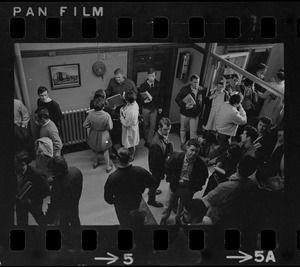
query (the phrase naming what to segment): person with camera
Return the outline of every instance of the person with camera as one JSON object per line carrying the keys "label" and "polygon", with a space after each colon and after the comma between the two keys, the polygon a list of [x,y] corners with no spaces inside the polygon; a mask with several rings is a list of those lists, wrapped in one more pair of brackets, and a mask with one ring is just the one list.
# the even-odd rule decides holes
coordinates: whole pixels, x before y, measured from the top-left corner
{"label": "person with camera", "polygon": [[185,152],[174,152],[166,163],[166,168],[167,180],[170,184],[167,193],[166,201],[166,205],[162,213],[161,225],[166,225],[169,217],[173,208],[179,200],[175,220],[176,218],[176,225],[180,225],[183,208],[186,202],[192,199],[194,194],[198,191],[202,190],[202,188],[205,183],[208,176],[208,170],[205,162],[199,155],[201,145],[197,139],[190,139],[185,146]]}
{"label": "person with camera", "polygon": [[39,170],[29,165],[32,160],[27,152],[23,151],[15,153],[14,160],[14,166],[16,181],[17,190],[16,191],[16,217],[18,226],[28,226],[28,213],[31,213],[35,220],[39,225],[44,225],[44,214],[42,209],[43,203],[43,199],[50,194],[50,188],[45,175]]}

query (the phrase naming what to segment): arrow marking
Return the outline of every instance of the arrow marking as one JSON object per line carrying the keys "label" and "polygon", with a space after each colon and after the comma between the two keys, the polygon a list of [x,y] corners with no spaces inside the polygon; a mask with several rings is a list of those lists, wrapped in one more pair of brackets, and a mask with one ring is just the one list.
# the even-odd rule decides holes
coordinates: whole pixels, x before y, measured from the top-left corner
{"label": "arrow marking", "polygon": [[110,257],[96,257],[93,259],[98,260],[107,260],[110,261],[106,263],[109,264],[116,262],[119,258],[116,256],[108,252],[107,251],[107,255],[112,256]]}
{"label": "arrow marking", "polygon": [[253,258],[251,255],[250,255],[241,251],[239,251],[240,254],[244,254],[243,255],[237,256],[226,256],[227,259],[242,259],[238,262],[241,263],[245,261],[250,260]]}

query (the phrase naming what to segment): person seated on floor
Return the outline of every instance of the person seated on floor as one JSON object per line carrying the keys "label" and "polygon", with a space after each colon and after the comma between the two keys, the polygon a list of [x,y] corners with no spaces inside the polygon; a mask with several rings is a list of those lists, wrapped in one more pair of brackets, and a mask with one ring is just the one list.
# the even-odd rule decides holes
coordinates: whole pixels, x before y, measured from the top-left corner
{"label": "person seated on floor", "polygon": [[205,158],[209,153],[215,149],[218,144],[216,136],[217,135],[213,132],[215,131],[204,131],[203,133],[199,134],[197,138],[201,145],[201,149],[200,150],[199,155]]}
{"label": "person seated on floor", "polygon": [[259,162],[260,163],[264,163],[268,161],[276,143],[276,137],[271,129],[271,125],[272,121],[269,117],[265,116],[264,116],[259,119],[257,126],[258,136],[256,140],[254,140],[254,144],[257,150],[256,155]]}
{"label": "person seated on floor", "polygon": [[257,167],[256,161],[251,155],[247,155],[242,157],[237,166],[236,173],[229,177],[228,181],[223,182],[219,184],[216,188],[211,191],[204,197],[202,199],[208,209],[206,216],[210,217],[214,224],[218,222],[225,223],[231,223],[235,224],[235,216],[237,211],[235,203],[239,203],[240,195],[239,197],[239,192],[252,186],[253,181],[249,179],[249,176],[255,172]]}
{"label": "person seated on floor", "polygon": [[227,151],[225,151],[222,155],[217,158],[214,165],[213,166],[213,172],[209,177],[207,185],[203,194],[203,198],[209,192],[214,189],[217,185],[228,180],[229,177],[236,172],[236,167],[242,156],[242,151],[241,147],[237,144],[232,144]]}
{"label": "person seated on floor", "polygon": [[192,199],[186,203],[183,209],[182,218],[182,224],[189,225],[210,225],[212,224],[212,220],[208,217],[206,216],[207,208],[204,203],[202,199]]}
{"label": "person seated on floor", "polygon": [[242,134],[241,135],[241,140],[240,144],[239,144],[242,150],[242,157],[246,155],[249,155],[255,158],[256,158],[256,148],[254,144],[254,141],[258,138],[258,134],[257,130],[253,127],[249,125],[246,125]]}

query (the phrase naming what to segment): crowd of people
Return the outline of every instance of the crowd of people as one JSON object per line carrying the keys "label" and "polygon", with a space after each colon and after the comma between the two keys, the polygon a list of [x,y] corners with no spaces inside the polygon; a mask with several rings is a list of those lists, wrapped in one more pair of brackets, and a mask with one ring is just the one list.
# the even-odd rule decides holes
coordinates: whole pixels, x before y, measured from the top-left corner
{"label": "crowd of people", "polygon": [[[160,225],[175,224],[195,224],[206,225],[222,223],[241,223],[256,220],[264,214],[271,222],[275,207],[280,202],[284,188],[284,154],[283,99],[258,86],[249,78],[244,79],[233,73],[228,82],[223,76],[212,89],[207,91],[199,85],[201,78],[197,75],[191,75],[189,84],[181,89],[175,99],[180,111],[180,151],[175,151],[174,144],[168,139],[171,128],[171,121],[163,115],[164,93],[160,83],[156,78],[156,69],[150,68],[147,73],[147,78],[138,89],[133,81],[125,77],[124,71],[119,68],[114,71],[114,77],[110,81],[106,90],[98,89],[90,102],[90,109],[82,127],[89,128],[88,144],[94,154],[93,166],[95,170],[100,164],[100,154],[104,155],[106,171],[109,175],[104,187],[104,200],[108,203],[114,205],[117,217],[121,226],[130,226],[135,224],[136,214],[146,217],[146,213],[140,213],[139,209],[145,189],[149,187],[147,204],[156,208],[162,208]],[[29,114],[25,106],[18,100],[14,100],[15,131],[16,216],[18,225],[28,225],[28,213],[32,214],[39,225],[80,225],[80,221],[78,208],[82,191],[83,177],[82,172],[76,167],[69,167],[62,154],[61,127],[62,113],[58,103],[51,99],[47,87],[39,87],[37,106],[35,117],[39,130],[39,138],[34,141],[30,139],[28,126]],[[142,136],[144,140],[144,145],[148,150],[148,159],[149,171],[132,163]],[[270,83],[284,94],[284,69],[280,69]],[[160,182],[165,179],[169,184],[164,203],[157,201],[155,196],[163,192],[159,190]],[[50,194],[50,202],[46,214],[42,210],[43,199]],[[256,75],[263,80],[267,65],[261,64]],[[111,104],[110,97],[119,94],[123,99],[121,104]],[[204,106],[210,106],[210,112],[206,123],[201,119],[204,112]],[[113,172],[113,158],[119,159],[117,169]],[[205,188],[202,198],[194,198],[196,193]],[[36,160],[36,169],[29,164],[34,156]],[[175,221],[169,216],[175,210]],[[140,126],[143,133],[140,138]]]}

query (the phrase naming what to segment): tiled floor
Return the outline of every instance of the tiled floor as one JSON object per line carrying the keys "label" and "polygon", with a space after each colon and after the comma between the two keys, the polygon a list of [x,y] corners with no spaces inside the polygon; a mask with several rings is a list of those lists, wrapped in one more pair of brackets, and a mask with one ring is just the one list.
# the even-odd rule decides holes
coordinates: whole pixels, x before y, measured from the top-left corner
{"label": "tiled floor", "polygon": [[[74,166],[78,168],[82,171],[84,179],[83,184],[83,189],[79,209],[80,220],[82,225],[114,225],[119,223],[115,213],[114,207],[104,201],[104,186],[108,176],[106,172],[104,161],[98,168],[94,169],[92,168],[93,160],[93,154],[91,150],[84,150],[86,151],[75,152],[64,155],[69,165],[70,166]],[[140,166],[148,170],[148,149],[144,147],[144,142],[142,139],[137,149],[135,159],[132,164],[135,165]],[[169,185],[165,180],[162,180],[159,188],[164,192],[157,196],[157,200],[165,204],[166,191]],[[157,208],[150,206],[148,206],[158,224],[159,224],[161,218],[162,208]],[[174,143],[176,151],[180,151],[180,138],[175,134],[170,134],[170,138]],[[201,197],[205,188],[205,185],[204,188],[201,192],[197,192],[194,197]],[[44,202],[44,210],[48,209],[46,202],[50,202],[48,197]],[[143,196],[145,201],[147,201],[147,188]],[[30,218],[30,224],[36,224],[33,218]],[[116,167],[118,161],[114,160]],[[172,213],[170,220],[174,215]],[[113,170],[115,170],[115,166]]]}

